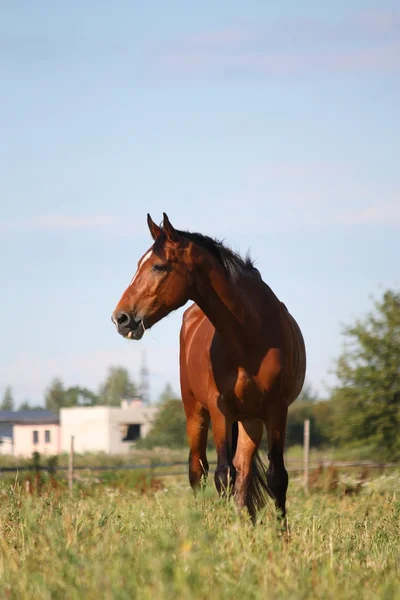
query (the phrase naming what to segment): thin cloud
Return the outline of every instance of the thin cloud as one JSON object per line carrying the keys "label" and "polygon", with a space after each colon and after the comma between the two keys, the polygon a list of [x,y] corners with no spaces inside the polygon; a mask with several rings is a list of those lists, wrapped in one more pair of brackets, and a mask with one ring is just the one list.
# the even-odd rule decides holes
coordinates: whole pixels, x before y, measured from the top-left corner
{"label": "thin cloud", "polygon": [[197,45],[198,47],[211,46],[239,45],[243,43],[247,43],[252,42],[259,37],[262,38],[262,35],[258,36],[256,31],[249,29],[237,27],[231,27],[216,31],[212,31],[195,34],[189,38],[193,45]]}
{"label": "thin cloud", "polygon": [[189,76],[248,76],[285,75],[315,73],[345,73],[396,72],[400,71],[400,11],[375,11],[357,13],[340,22],[336,22],[299,18],[253,27],[234,27],[213,31],[200,32],[163,49],[155,59],[156,67],[166,70],[169,75]]}
{"label": "thin cloud", "polygon": [[94,215],[82,216],[60,215],[48,215],[46,216],[40,216],[0,223],[0,231],[7,232],[21,232],[48,231],[66,230],[89,229],[109,229],[118,227],[121,223],[120,219],[109,215]]}
{"label": "thin cloud", "polygon": [[139,371],[144,351],[150,372],[150,390],[152,399],[156,400],[167,382],[172,384],[174,389],[179,390],[179,360],[178,333],[174,344],[166,344],[159,341],[155,344],[148,344],[122,343],[118,348],[108,349],[103,348],[84,353],[65,353],[61,352],[51,358],[43,357],[22,352],[18,354],[6,362],[0,363],[0,379],[4,384],[12,387],[18,404],[26,398],[34,403],[41,402],[44,397],[44,393],[54,377],[60,377],[67,386],[80,385],[96,391],[107,375],[108,368],[113,365],[121,366],[127,368],[136,383],[139,383],[140,375]]}
{"label": "thin cloud", "polygon": [[338,215],[338,222],[347,225],[370,224],[381,225],[400,226],[400,202],[371,206],[359,211],[349,211]]}
{"label": "thin cloud", "polygon": [[355,25],[358,26],[360,32],[364,35],[372,35],[377,36],[382,35],[386,37],[393,35],[397,37],[400,32],[400,11],[396,10],[389,10],[379,9],[377,10],[371,10],[363,11],[355,15],[353,19]]}
{"label": "thin cloud", "polygon": [[192,52],[174,53],[160,57],[160,63],[164,67],[184,76],[200,75],[243,76],[271,76],[317,73],[338,73],[349,74],[356,73],[400,71],[400,42],[379,48],[368,48],[322,51],[315,55],[313,51],[300,53],[296,52],[276,51],[254,53],[240,50],[236,53],[225,53],[218,55],[211,52]]}
{"label": "thin cloud", "polygon": [[[399,227],[400,221],[400,195],[397,181],[388,180],[384,182],[378,181],[366,164],[335,161],[271,161],[253,165],[248,169],[249,183],[247,187],[250,196],[246,201],[246,206],[252,206],[252,214],[256,214],[266,203],[271,202],[271,218],[274,225],[298,228],[304,226],[315,227],[324,226],[367,225]],[[255,221],[253,227],[258,228]]]}
{"label": "thin cloud", "polygon": [[4,32],[0,34],[0,51],[3,57],[4,56],[30,57],[32,60],[37,58],[42,59],[47,58],[54,54],[55,46],[52,40],[45,36],[33,34],[4,33]]}
{"label": "thin cloud", "polygon": [[352,44],[362,44],[381,41],[388,42],[399,40],[400,32],[400,11],[375,10],[377,11],[363,11],[355,13],[342,20],[324,20],[307,17],[289,17],[274,23],[267,23],[251,27],[247,25],[227,27],[219,30],[199,32],[187,38],[186,42],[199,49],[206,49],[214,46],[237,47],[244,44],[252,45],[255,50],[258,44],[277,44],[281,45],[290,43],[306,47],[317,42],[329,43],[334,42],[348,42]]}

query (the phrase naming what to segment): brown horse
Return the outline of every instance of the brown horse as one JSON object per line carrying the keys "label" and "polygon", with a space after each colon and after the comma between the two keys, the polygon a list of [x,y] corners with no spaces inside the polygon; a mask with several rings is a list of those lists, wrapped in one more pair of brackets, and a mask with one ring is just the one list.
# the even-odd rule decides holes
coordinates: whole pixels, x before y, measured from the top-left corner
{"label": "brown horse", "polygon": [[[180,339],[180,373],[182,397],[187,421],[187,432],[190,449],[189,460],[189,477],[191,486],[196,490],[208,471],[206,448],[210,419],[216,447],[218,462],[215,474],[215,483],[220,495],[232,488],[238,508],[247,507],[254,521],[257,510],[266,504],[266,493],[273,497],[280,515],[284,517],[288,476],[284,464],[284,446],[288,406],[298,397],[304,382],[306,361],[303,337],[297,324],[284,305],[264,282],[248,256],[245,260],[220,242],[203,235],[176,230],[164,213],[163,227],[157,226],[148,214],[148,225],[155,244],[139,260],[136,273],[113,313],[112,320],[123,337],[139,340],[146,330],[191,299],[195,302],[184,313]],[[265,424],[267,430],[269,467],[266,472],[258,452]]]}

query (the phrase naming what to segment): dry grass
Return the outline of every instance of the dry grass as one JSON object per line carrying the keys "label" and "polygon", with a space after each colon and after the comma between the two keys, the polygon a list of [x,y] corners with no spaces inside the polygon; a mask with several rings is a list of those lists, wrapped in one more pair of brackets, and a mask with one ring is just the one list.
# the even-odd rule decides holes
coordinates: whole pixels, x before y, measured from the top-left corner
{"label": "dry grass", "polygon": [[400,503],[396,498],[399,472],[363,482],[358,495],[341,494],[338,486],[331,490],[320,489],[305,496],[299,484],[292,480],[289,497],[290,539],[280,533],[271,505],[266,511],[262,523],[255,528],[244,518],[237,515],[231,504],[217,499],[211,484],[196,504],[185,481],[165,479],[166,487],[143,486],[143,480],[138,479],[132,489],[123,481],[112,485],[89,483],[79,486],[71,499],[62,487],[43,485],[40,496],[26,493],[24,486],[3,483],[1,488],[0,597],[14,599],[142,599],[243,598],[250,599],[281,598],[390,599],[400,598]]}

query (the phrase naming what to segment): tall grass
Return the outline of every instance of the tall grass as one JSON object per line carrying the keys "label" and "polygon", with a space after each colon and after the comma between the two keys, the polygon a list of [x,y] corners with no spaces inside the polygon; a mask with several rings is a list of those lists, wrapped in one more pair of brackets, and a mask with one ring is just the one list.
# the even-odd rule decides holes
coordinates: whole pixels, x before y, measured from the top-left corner
{"label": "tall grass", "polygon": [[186,481],[170,483],[161,491],[144,493],[122,486],[115,488],[102,485],[79,487],[71,498],[63,489],[43,488],[41,496],[29,495],[17,484],[2,483],[0,490],[0,597],[12,599],[154,599],[281,598],[390,599],[400,598],[400,503],[396,498],[399,473],[369,481],[358,496],[342,496],[338,493],[315,492],[305,496],[300,485],[292,480],[289,497],[290,536],[286,537],[278,528],[272,505],[268,507],[260,524],[255,529],[246,518],[237,514],[229,501],[216,499],[211,484],[195,503]]}

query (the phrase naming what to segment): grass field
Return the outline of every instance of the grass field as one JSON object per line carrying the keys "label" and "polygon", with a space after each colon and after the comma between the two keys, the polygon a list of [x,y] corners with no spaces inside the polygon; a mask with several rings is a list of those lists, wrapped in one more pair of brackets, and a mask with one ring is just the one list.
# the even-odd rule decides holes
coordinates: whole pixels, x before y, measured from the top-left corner
{"label": "grass field", "polygon": [[[187,463],[188,453],[188,448],[176,449],[170,449],[162,448],[150,450],[138,449],[133,447],[130,453],[123,455],[111,455],[99,452],[80,454],[75,454],[75,464],[79,466],[83,465],[92,467],[104,465],[113,466],[131,464],[138,465],[179,462]],[[310,464],[317,464],[321,460],[331,461],[340,460],[348,461],[361,460],[376,460],[376,453],[372,448],[366,447],[359,448],[327,448],[322,450],[314,448],[310,448]],[[303,446],[291,446],[286,449],[285,458],[288,468],[295,466],[302,468],[303,460]],[[5,467],[32,465],[32,457],[26,458],[16,456],[0,455],[0,469]],[[68,465],[68,453],[57,456],[57,464],[64,467]],[[216,451],[212,448],[207,451],[208,460],[212,463],[216,461]],[[40,456],[40,464],[44,466],[48,465],[48,457]],[[264,448],[264,454],[268,451]]]}
{"label": "grass field", "polygon": [[26,493],[24,486],[5,481],[1,484],[0,597],[14,599],[129,599],[300,598],[390,599],[400,598],[400,523],[399,472],[390,472],[366,481],[358,495],[343,495],[343,485],[332,492],[314,490],[306,497],[298,481],[292,478],[289,491],[290,538],[283,537],[277,526],[272,506],[268,506],[261,523],[255,528],[244,518],[236,514],[231,503],[217,499],[210,483],[201,499],[195,502],[184,478],[169,478],[150,489],[140,491],[137,474],[126,474],[116,487],[88,482],[78,486],[71,498],[62,486],[51,490],[45,482],[40,495]]}

